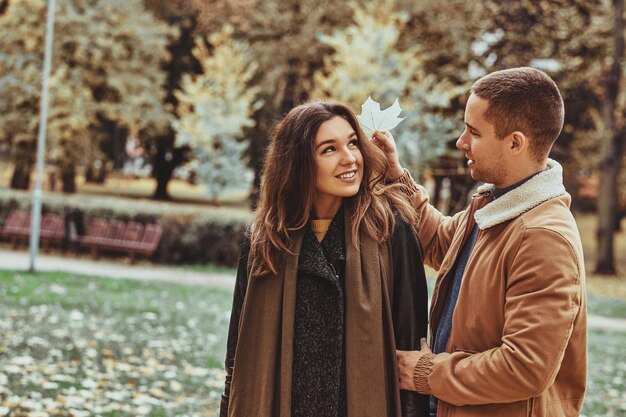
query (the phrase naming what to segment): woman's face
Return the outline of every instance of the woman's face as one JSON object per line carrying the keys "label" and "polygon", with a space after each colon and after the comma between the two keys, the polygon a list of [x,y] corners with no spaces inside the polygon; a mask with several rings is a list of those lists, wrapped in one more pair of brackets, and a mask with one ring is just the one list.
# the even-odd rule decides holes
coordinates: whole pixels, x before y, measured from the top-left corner
{"label": "woman's face", "polygon": [[363,176],[363,158],[358,145],[358,136],[352,127],[343,117],[335,116],[322,124],[316,133],[314,155],[316,171],[315,187],[316,191],[315,200],[316,212],[319,218],[323,218],[325,212],[332,216],[340,208],[342,198],[357,195]]}

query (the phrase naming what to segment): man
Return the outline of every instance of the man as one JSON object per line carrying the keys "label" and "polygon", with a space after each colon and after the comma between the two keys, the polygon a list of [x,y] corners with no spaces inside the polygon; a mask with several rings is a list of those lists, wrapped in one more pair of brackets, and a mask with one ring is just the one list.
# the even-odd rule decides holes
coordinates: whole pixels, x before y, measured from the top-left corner
{"label": "man", "polygon": [[414,183],[400,165],[393,139],[388,133],[376,133],[374,139],[387,154],[390,168],[387,176],[411,187],[420,220],[416,226],[426,263],[439,271],[431,306],[431,347],[422,339],[422,351],[397,351],[401,388],[430,395],[430,416],[577,416],[581,411],[586,385],[586,313],[585,276],[582,247],[575,221],[569,209],[571,198],[562,185],[562,166],[547,157],[563,125],[563,102],[556,84],[543,72],[530,68],[517,68],[492,73],[480,79],[473,85],[465,113],[465,130],[455,144],[465,155],[473,179],[484,182],[466,210],[451,217],[444,216],[429,204],[425,191]]}

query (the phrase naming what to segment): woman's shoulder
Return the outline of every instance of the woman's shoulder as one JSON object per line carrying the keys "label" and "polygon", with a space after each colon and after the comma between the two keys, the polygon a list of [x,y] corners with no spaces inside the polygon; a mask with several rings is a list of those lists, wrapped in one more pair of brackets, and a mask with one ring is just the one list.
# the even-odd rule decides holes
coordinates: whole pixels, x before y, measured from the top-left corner
{"label": "woman's shoulder", "polygon": [[380,195],[380,201],[390,209],[393,213],[395,222],[400,223],[402,228],[410,227],[411,223],[416,221],[417,213],[412,203],[410,194],[403,188],[402,184],[396,184],[385,186],[384,191]]}
{"label": "woman's shoulder", "polygon": [[398,211],[394,209],[394,228],[391,239],[392,245],[395,246],[399,245],[408,247],[409,246],[415,246],[419,247],[419,242],[417,234],[412,224]]}
{"label": "woman's shoulder", "polygon": [[393,210],[395,224],[394,229],[394,234],[397,232],[404,232],[408,231],[413,230],[411,225],[410,224],[401,213],[397,210]]}
{"label": "woman's shoulder", "polygon": [[247,261],[251,248],[252,244],[252,232],[254,225],[255,224],[252,224],[248,227],[247,227],[243,234],[243,238],[240,240],[241,244],[240,249],[241,247],[241,253],[240,258],[241,258],[245,257]]}

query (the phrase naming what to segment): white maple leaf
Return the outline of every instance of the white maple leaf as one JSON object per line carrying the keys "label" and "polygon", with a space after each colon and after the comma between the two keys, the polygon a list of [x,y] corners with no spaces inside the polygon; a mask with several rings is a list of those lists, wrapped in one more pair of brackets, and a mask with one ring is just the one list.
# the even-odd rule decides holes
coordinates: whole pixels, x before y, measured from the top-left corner
{"label": "white maple leaf", "polygon": [[381,131],[390,130],[394,128],[406,118],[398,118],[398,116],[402,110],[400,106],[397,97],[393,105],[384,110],[380,110],[380,104],[372,99],[369,95],[367,99],[362,105],[362,112],[357,117],[362,128],[367,136],[371,136],[376,131]]}

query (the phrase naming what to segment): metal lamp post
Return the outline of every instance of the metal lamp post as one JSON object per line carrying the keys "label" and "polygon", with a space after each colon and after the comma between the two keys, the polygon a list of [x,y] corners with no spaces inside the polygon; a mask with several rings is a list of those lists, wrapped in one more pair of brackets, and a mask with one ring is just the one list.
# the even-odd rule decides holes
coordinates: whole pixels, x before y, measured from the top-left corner
{"label": "metal lamp post", "polygon": [[33,192],[31,222],[30,235],[30,263],[29,272],[35,272],[35,262],[39,246],[39,238],[41,218],[42,194],[42,183],[45,148],[48,106],[48,86],[51,67],[53,38],[54,30],[55,0],[48,0],[46,40],[45,46],[43,76],[40,109],[40,120],[38,134],[35,188]]}

